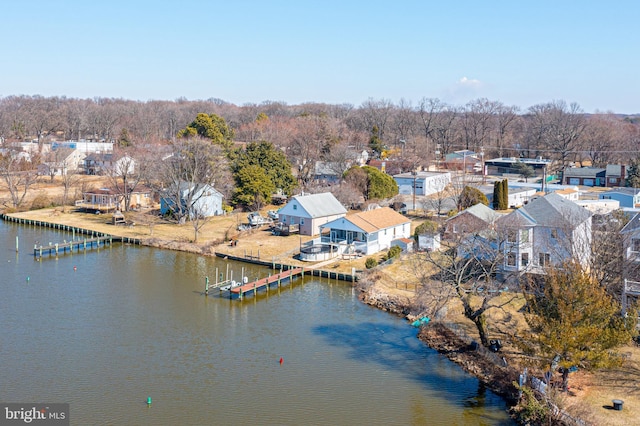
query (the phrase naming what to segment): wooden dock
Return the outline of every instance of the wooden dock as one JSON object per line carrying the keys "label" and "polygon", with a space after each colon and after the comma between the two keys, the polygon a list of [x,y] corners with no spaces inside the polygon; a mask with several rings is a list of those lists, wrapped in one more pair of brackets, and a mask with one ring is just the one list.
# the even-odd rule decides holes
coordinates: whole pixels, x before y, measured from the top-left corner
{"label": "wooden dock", "polygon": [[115,239],[111,236],[100,236],[98,237],[81,239],[60,243],[50,244],[46,246],[40,245],[34,245],[34,257],[37,259],[43,257],[43,254],[53,255],[57,256],[60,254],[64,254],[68,251],[72,254],[74,250],[77,251],[98,248],[102,245],[112,244]]}
{"label": "wooden dock", "polygon": [[265,289],[268,291],[269,287],[273,284],[280,286],[282,282],[287,280],[292,281],[295,277],[304,275],[304,268],[294,268],[281,272],[280,273],[263,278],[250,283],[240,285],[229,289],[230,297],[237,293],[239,299],[242,299],[244,295],[251,292],[255,295],[258,290]]}

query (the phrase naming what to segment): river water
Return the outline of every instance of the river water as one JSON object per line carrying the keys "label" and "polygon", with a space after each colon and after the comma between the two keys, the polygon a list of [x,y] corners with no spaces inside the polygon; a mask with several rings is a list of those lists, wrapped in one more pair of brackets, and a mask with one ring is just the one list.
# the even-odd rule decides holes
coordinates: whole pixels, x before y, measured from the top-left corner
{"label": "river water", "polygon": [[241,301],[220,297],[216,290],[204,297],[205,275],[214,279],[216,267],[225,274],[227,266],[240,278],[242,266],[250,279],[266,276],[270,270],[192,254],[119,244],[91,251],[33,259],[33,243],[61,242],[72,237],[67,233],[0,222],[0,401],[26,403],[69,403],[71,425],[510,425],[504,401],[416,338],[416,330],[404,320],[362,304],[348,283],[308,277]]}

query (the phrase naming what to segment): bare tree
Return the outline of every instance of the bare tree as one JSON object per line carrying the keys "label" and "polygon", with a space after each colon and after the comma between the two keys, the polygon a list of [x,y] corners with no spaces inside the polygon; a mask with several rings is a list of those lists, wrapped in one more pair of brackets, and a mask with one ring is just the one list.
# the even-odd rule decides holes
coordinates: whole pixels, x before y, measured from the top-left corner
{"label": "bare tree", "polygon": [[519,119],[519,115],[518,114],[519,108],[515,106],[506,106],[502,104],[498,104],[496,110],[496,119],[495,146],[498,157],[503,157],[506,144],[511,140],[513,140],[513,130]]}
{"label": "bare tree", "polygon": [[581,145],[585,154],[592,166],[599,167],[605,166],[624,157],[616,152],[626,145],[625,140],[624,123],[611,114],[591,116],[587,122],[586,120],[584,131],[581,138]]}
{"label": "bare tree", "polygon": [[37,173],[31,166],[31,164],[20,157],[18,152],[11,151],[0,156],[0,174],[2,184],[9,193],[12,208],[17,208],[21,205],[25,198],[30,186],[34,184],[37,178]]}
{"label": "bare tree", "polygon": [[544,148],[560,162],[562,168],[566,167],[570,158],[575,152],[585,127],[585,118],[583,112],[575,102],[568,106],[564,101],[555,101],[548,103],[535,105],[529,108],[529,115],[530,124],[529,129],[532,139],[536,141],[538,146]]}
{"label": "bare tree", "polygon": [[161,169],[161,183],[163,187],[163,197],[172,209],[175,216],[179,223],[183,223],[189,220],[194,229],[194,241],[197,242],[199,232],[209,219],[211,212],[206,212],[199,201],[209,195],[209,187],[215,187],[217,181],[228,173],[226,160],[221,147],[201,138],[193,138],[191,139],[178,139],[173,145],[173,154],[159,165]]}
{"label": "bare tree", "polygon": [[415,260],[414,269],[420,282],[419,294],[424,295],[432,301],[429,307],[434,314],[451,300],[455,298],[461,302],[463,309],[464,316],[473,322],[478,332],[479,338],[483,346],[489,346],[489,327],[487,315],[488,310],[502,308],[507,302],[503,301],[498,302],[496,298],[500,284],[494,277],[503,263],[503,255],[502,244],[495,235],[484,235],[460,235],[456,240],[443,242],[441,250],[418,253]]}
{"label": "bare tree", "polygon": [[470,149],[479,152],[489,141],[494,127],[493,122],[494,117],[498,109],[498,104],[487,99],[483,98],[471,101],[464,107],[462,114],[461,124],[463,131],[465,149]]}
{"label": "bare tree", "polygon": [[[132,196],[146,179],[146,172],[151,163],[142,160],[144,156],[133,150],[128,151],[120,151],[114,155],[117,159],[114,163],[114,167],[109,170],[109,179],[111,186],[122,198],[124,206],[124,211],[129,211],[131,207]],[[137,161],[134,156],[141,159]]]}
{"label": "bare tree", "polygon": [[435,211],[436,215],[440,216],[446,213],[457,205],[456,195],[460,195],[454,190],[453,185],[449,184],[444,189],[422,199],[421,203],[424,211]]}

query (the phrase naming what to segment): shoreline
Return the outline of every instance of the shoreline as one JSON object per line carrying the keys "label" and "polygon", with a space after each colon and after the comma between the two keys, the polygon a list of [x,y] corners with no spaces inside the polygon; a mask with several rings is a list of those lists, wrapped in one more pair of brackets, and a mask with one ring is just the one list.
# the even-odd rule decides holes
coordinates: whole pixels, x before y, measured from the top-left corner
{"label": "shoreline", "polygon": [[[442,322],[435,320],[425,325],[420,326],[417,338],[426,345],[461,367],[464,371],[478,379],[493,392],[505,399],[509,406],[513,406],[518,401],[518,392],[513,383],[518,381],[519,372],[514,368],[504,365],[498,365],[493,358],[485,355],[486,349],[476,349],[453,331]],[[410,321],[409,312],[409,299],[404,297],[395,297],[379,290],[371,291],[373,286],[367,290],[363,290],[359,297],[360,301],[378,309],[395,314]]]}
{"label": "shoreline", "polygon": [[[445,356],[450,360],[481,381],[495,393],[503,397],[511,405],[515,402],[517,393],[512,384],[513,380],[517,380],[517,371],[499,366],[488,360],[478,351],[470,350],[469,345],[457,336],[442,323],[434,321],[425,326],[421,326],[417,337],[425,344]],[[214,244],[208,243],[201,244],[163,239],[151,236],[144,238],[133,238],[105,233],[97,230],[63,225],[53,222],[16,217],[1,212],[0,219],[18,224],[30,226],[38,226],[58,230],[69,231],[73,230],[79,234],[100,234],[112,236],[125,244],[137,244],[155,248],[179,251],[208,256],[216,256],[223,257],[225,253],[216,252],[216,248],[226,247],[225,243]],[[410,299],[387,293],[372,285],[368,290],[363,290],[358,298],[362,302],[383,311],[389,312],[406,319],[410,321]],[[238,256],[233,256],[235,261],[251,263],[258,263]],[[335,272],[318,270],[319,273],[334,274],[337,278],[339,274]],[[357,285],[353,279],[343,279],[353,285]]]}

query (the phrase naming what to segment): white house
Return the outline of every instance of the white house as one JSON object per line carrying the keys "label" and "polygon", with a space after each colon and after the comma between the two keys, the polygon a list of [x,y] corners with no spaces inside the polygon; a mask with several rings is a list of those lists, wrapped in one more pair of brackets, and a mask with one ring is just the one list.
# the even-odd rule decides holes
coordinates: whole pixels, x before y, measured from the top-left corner
{"label": "white house", "polygon": [[[222,206],[223,195],[210,185],[206,184],[194,184],[186,182],[181,182],[180,184],[165,191],[160,200],[160,204],[161,214],[164,214],[181,210],[191,218],[198,216],[207,217],[217,215],[222,215],[224,212]],[[182,208],[177,208],[178,199]]]}
{"label": "white house", "polygon": [[624,283],[622,295],[622,305],[624,312],[633,300],[637,301],[640,297],[640,213],[637,213],[620,231],[624,253],[624,257],[625,266],[623,269],[623,275]]}
{"label": "white house", "polygon": [[321,226],[322,231],[328,231],[328,236],[322,238],[322,242],[327,243],[337,244],[340,251],[353,251],[368,255],[389,249],[392,245],[392,241],[404,238],[411,238],[411,221],[399,213],[388,207],[383,207],[359,213],[352,214],[336,219]]}
{"label": "white house", "polygon": [[576,188],[565,188],[554,191],[557,195],[563,196],[562,197],[574,202],[578,202],[580,198],[580,193],[578,189]]}
{"label": "white house", "polygon": [[412,173],[403,173],[394,175],[393,177],[397,184],[399,189],[399,194],[408,195],[416,195],[431,195],[443,191],[446,186],[451,182],[451,172],[422,172]]}
{"label": "white house", "polygon": [[278,211],[278,222],[284,226],[298,225],[300,235],[317,235],[321,232],[320,227],[325,224],[335,219],[345,216],[347,212],[346,208],[338,201],[331,192],[324,193],[294,196],[287,204]]}
{"label": "white house", "polygon": [[590,211],[594,214],[604,215],[609,214],[616,210],[620,209],[620,203],[618,200],[608,199],[599,199],[597,200],[579,200],[575,203],[585,208]]}
{"label": "white house", "polygon": [[63,176],[76,171],[80,168],[86,155],[76,149],[66,148],[59,148],[46,154],[43,163],[38,166],[38,174],[48,176]]}
{"label": "white house", "polygon": [[544,197],[535,198],[525,206],[497,219],[496,227],[504,254],[504,263],[503,268],[504,272],[523,271],[538,273],[542,272],[546,266],[557,265],[572,258],[587,268],[591,252],[591,243],[592,239],[591,222],[592,213],[586,209],[556,194],[552,193]]}
{"label": "white house", "polygon": [[113,173],[120,175],[127,173],[128,174],[134,173],[135,169],[135,160],[128,155],[124,155],[119,157],[115,154],[109,153],[91,153],[84,158],[84,165],[85,173],[89,175],[105,175]]}

